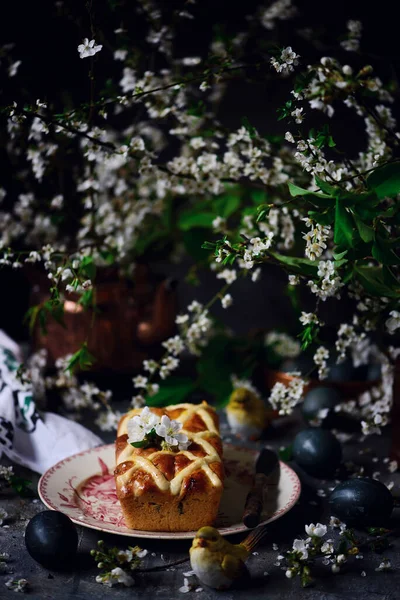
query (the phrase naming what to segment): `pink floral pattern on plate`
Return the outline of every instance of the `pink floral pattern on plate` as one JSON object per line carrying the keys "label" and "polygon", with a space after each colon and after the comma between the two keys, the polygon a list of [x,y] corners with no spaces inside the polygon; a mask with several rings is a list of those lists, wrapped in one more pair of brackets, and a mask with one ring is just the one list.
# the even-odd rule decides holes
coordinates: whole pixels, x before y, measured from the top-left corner
{"label": "pink floral pattern on plate", "polygon": [[[126,527],[120,506],[116,494],[113,472],[115,464],[114,445],[107,445],[88,450],[62,460],[47,471],[40,479],[38,488],[40,496],[45,505],[51,509],[65,512],[75,523],[98,530],[126,536],[146,538],[173,539],[193,538],[196,532],[154,532],[131,530]],[[241,520],[242,511],[247,493],[251,485],[257,451],[230,445],[224,445],[224,463],[227,474],[219,513],[216,525],[222,534],[227,535],[247,531]],[[281,478],[276,494],[265,503],[263,522],[267,523],[280,517],[292,508],[299,498],[301,488],[299,480],[294,471],[285,464],[281,462]]]}

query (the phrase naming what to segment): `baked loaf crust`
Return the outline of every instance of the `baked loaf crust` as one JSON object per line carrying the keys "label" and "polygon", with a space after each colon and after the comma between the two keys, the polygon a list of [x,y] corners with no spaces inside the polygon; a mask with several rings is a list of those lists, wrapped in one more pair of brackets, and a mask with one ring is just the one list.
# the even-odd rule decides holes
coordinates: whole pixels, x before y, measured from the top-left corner
{"label": "baked loaf crust", "polygon": [[174,452],[162,450],[155,447],[135,448],[128,444],[127,424],[130,418],[141,413],[141,409],[133,409],[121,418],[118,428],[116,444],[116,464],[115,475],[117,496],[120,502],[127,527],[147,531],[191,531],[213,523],[217,515],[223,489],[224,470],[222,460],[222,444],[219,434],[218,416],[212,407],[205,402],[199,405],[187,404],[174,405],[163,408],[150,408],[151,411],[159,416],[166,415],[172,420],[176,420],[183,424],[181,432],[185,433],[191,442],[187,450]]}

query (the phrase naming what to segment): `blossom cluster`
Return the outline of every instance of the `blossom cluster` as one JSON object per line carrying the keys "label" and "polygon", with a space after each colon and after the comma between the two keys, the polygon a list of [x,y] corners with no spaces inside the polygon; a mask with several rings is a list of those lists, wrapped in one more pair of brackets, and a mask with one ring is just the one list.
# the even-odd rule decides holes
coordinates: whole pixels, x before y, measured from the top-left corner
{"label": "blossom cluster", "polygon": [[265,346],[269,347],[273,349],[274,353],[283,358],[295,358],[300,355],[301,350],[301,346],[300,342],[292,337],[286,333],[273,330],[266,334],[265,339]]}
{"label": "blossom cluster", "polygon": [[308,281],[308,285],[312,293],[314,294],[323,301],[332,296],[340,297],[339,291],[344,285],[341,278],[337,275],[333,261],[328,260],[320,260],[318,264],[318,275],[320,279],[317,284],[312,280]]}
{"label": "blossom cluster", "polygon": [[102,570],[102,573],[96,577],[96,582],[111,588],[112,587],[119,584],[126,587],[130,587],[135,585],[135,581],[131,573],[139,567],[143,558],[147,555],[148,551],[136,546],[134,547],[130,546],[125,550],[120,550],[115,547],[107,547],[104,542],[102,540],[98,541],[96,549],[92,549],[90,553],[96,562],[98,568]]}
{"label": "blossom cluster", "polygon": [[306,241],[305,255],[311,260],[315,260],[321,256],[321,255],[327,247],[326,241],[330,233],[330,228],[316,223],[308,217],[303,219],[310,230],[302,236]]}
{"label": "blossom cluster", "polygon": [[187,450],[191,442],[186,434],[181,432],[183,424],[176,420],[172,420],[166,415],[159,416],[151,411],[146,405],[138,415],[133,416],[127,423],[128,443],[136,447],[144,447],[154,443],[160,445],[164,449],[172,449]]}
{"label": "blossom cluster", "polygon": [[[159,383],[155,383],[151,380],[157,375],[164,380],[179,367],[179,356],[186,350],[195,355],[199,355],[202,349],[207,343],[212,331],[212,320],[207,309],[199,302],[194,300],[187,307],[187,313],[178,315],[175,320],[179,330],[179,335],[174,335],[161,343],[166,351],[160,362],[152,359],[143,361],[143,369],[148,372],[149,376],[138,374],[133,379],[133,384],[138,392],[132,397],[132,406],[137,409],[145,405],[146,396],[153,397],[159,390]],[[223,277],[228,280],[228,284],[233,282],[235,278],[226,269],[226,273],[222,272]],[[225,309],[232,301],[230,295],[224,295],[222,302]],[[221,295],[217,294],[211,303],[216,301]]]}
{"label": "blossom cluster", "polygon": [[286,385],[280,382],[275,383],[268,398],[268,401],[274,410],[278,410],[280,416],[292,414],[294,408],[300,403],[303,397],[303,390],[306,382],[295,373],[288,385]]}
{"label": "blossom cluster", "polygon": [[[358,301],[353,319],[339,328],[336,347],[341,361],[350,351],[360,360],[370,353],[370,344],[365,333],[384,328],[391,336],[399,332],[400,318],[392,288],[399,277],[397,256],[389,241],[396,238],[395,197],[384,197],[376,212],[380,219],[372,219],[376,204],[358,214],[358,207],[368,201],[369,179],[374,168],[393,167],[392,160],[397,155],[399,140],[392,92],[368,64],[360,68],[349,53],[348,65],[330,56],[322,56],[313,64],[303,65],[294,45],[279,45],[280,24],[297,16],[291,0],[276,0],[248,17],[246,31],[236,31],[231,40],[213,39],[204,55],[181,56],[177,34],[181,25],[195,18],[187,2],[184,10],[173,10],[175,26],[163,24],[163,12],[151,2],[139,2],[137,10],[144,23],[143,46],[156,56],[152,64],[163,63],[163,69],[150,69],[147,62],[138,60],[125,28],[115,30],[116,44],[111,53],[119,74],[103,97],[96,97],[93,65],[106,64],[107,47],[95,41],[101,39],[94,29],[72,53],[75,60],[86,58],[92,96],[71,111],[55,112],[55,105],[40,98],[29,105],[17,99],[3,109],[6,116],[5,149],[13,163],[19,190],[0,188],[0,265],[17,269],[33,265],[44,268],[51,286],[51,302],[30,313],[32,325],[48,316],[45,311],[61,319],[63,302],[72,294],[80,307],[94,308],[97,269],[116,264],[125,276],[135,277],[135,262],[144,248],[152,249],[154,231],[170,240],[176,235],[164,225],[172,206],[183,206],[183,219],[176,219],[184,234],[174,249],[174,258],[182,257],[181,244],[192,225],[209,227],[210,235],[223,234],[223,240],[213,242],[215,251],[209,265],[224,286],[216,296],[224,309],[235,303],[228,289],[240,276],[257,282],[264,264],[280,265],[287,271],[290,285],[305,284],[316,298],[315,312],[303,312],[299,320],[311,338],[322,324],[317,313],[320,300],[339,298],[345,285]],[[221,124],[218,118],[221,102],[230,91],[229,77],[248,77],[247,47],[252,47],[259,63],[255,71],[279,84],[279,78],[297,76],[287,103],[279,109],[279,118],[287,119],[289,129],[281,142],[261,134],[247,118],[233,131]],[[160,360],[145,360],[142,373],[134,377],[133,407],[143,406],[146,399],[158,393],[160,384],[179,367],[180,356],[187,351],[200,355],[212,331],[211,305],[194,302],[177,319],[178,333],[164,342],[165,354]],[[114,427],[119,415],[109,408],[109,393],[60,373],[43,383],[39,365],[31,367],[36,390],[43,394],[47,386],[61,390],[66,406],[77,413],[88,408],[106,407],[97,424],[103,428]],[[365,127],[365,135],[360,152],[350,160],[329,129],[336,110],[344,108]],[[350,19],[338,46],[350,53],[360,50],[362,23]],[[337,246],[351,245],[358,232],[369,251],[356,260],[336,259]],[[21,62],[12,48],[3,47],[7,74],[23,86]],[[282,339],[267,343],[279,356],[294,357],[300,352],[300,344]],[[377,413],[365,414],[365,422],[386,420],[387,391],[382,405],[380,392],[373,392]],[[284,412],[293,405],[298,393],[295,385],[288,397],[278,387],[271,395]],[[74,178],[65,186],[56,166],[74,159]],[[327,349],[320,347],[313,353],[321,379],[326,375]],[[279,41],[276,52],[256,41],[266,29]],[[323,127],[305,131],[316,110],[327,120]],[[70,206],[74,198],[79,203],[80,215],[69,228]],[[297,248],[303,248],[306,260],[292,255]],[[303,44],[313,37],[303,29]],[[166,147],[172,148],[167,161],[164,157]],[[195,215],[198,205],[208,207]],[[385,241],[388,255],[380,248]]]}
{"label": "blossom cluster", "polygon": [[[320,559],[323,565],[329,566],[333,574],[338,574],[345,563],[351,558],[362,560],[361,545],[365,545],[365,541],[357,540],[353,530],[347,528],[345,524],[335,517],[331,517],[329,524],[332,530],[338,530],[340,543],[336,544],[333,538],[326,539],[328,532],[328,526],[321,523],[306,525],[305,530],[308,537],[304,539],[294,539],[291,549],[284,555],[279,555],[275,564],[285,570],[286,577],[290,579],[299,576],[303,587],[310,585],[314,582],[312,569],[315,565],[316,561]],[[374,571],[386,571],[391,569],[390,560],[384,558]],[[360,575],[365,576],[364,570]]]}

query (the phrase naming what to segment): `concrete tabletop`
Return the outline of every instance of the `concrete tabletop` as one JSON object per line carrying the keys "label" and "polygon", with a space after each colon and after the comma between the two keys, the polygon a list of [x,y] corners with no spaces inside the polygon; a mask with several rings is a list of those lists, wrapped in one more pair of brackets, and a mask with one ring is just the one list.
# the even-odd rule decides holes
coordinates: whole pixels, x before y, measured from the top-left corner
{"label": "concrete tabletop", "polygon": [[[166,600],[196,596],[201,600],[229,599],[242,600],[312,599],[329,600],[339,599],[358,600],[398,600],[400,596],[400,546],[397,538],[383,556],[390,558],[393,568],[390,573],[374,571],[384,557],[367,551],[362,560],[350,560],[339,575],[333,575],[328,567],[318,567],[316,585],[303,590],[298,579],[289,580],[280,566],[276,564],[278,554],[290,548],[294,538],[305,537],[304,525],[313,522],[327,523],[330,516],[326,498],[336,482],[310,478],[293,465],[302,479],[302,493],[299,502],[288,514],[271,524],[268,534],[247,563],[252,577],[248,588],[218,592],[204,586],[201,592],[190,591],[186,596],[178,590],[184,583],[184,573],[190,570],[189,561],[169,568],[169,564],[187,557],[191,541],[141,540],[102,533],[78,526],[79,542],[76,566],[63,572],[46,569],[32,559],[25,548],[24,533],[28,521],[36,514],[46,508],[37,497],[22,499],[9,490],[0,490],[0,504],[8,513],[8,519],[0,530],[0,552],[10,553],[9,573],[0,573],[0,599],[15,599],[15,592],[7,589],[4,583],[10,579],[26,578],[30,583],[29,598],[37,600],[79,600],[120,598]],[[162,569],[135,574],[136,586],[127,588],[116,586],[111,589],[94,581],[99,571],[90,553],[100,538],[108,545],[122,548],[136,544],[148,550],[148,555],[143,559],[142,568],[162,567]],[[388,454],[390,431],[380,437],[368,438],[361,443],[359,432],[343,445],[345,460],[364,466],[366,476],[373,474],[384,482],[394,481],[393,494],[399,493],[400,475],[389,471],[383,460]],[[290,443],[296,431],[304,425],[298,417],[278,420],[262,441],[246,444],[257,449],[265,445],[278,449]],[[39,476],[16,466],[14,472],[32,479],[35,491]],[[227,429],[223,420],[223,436],[226,441],[237,443]],[[105,443],[112,443],[114,435],[102,433]],[[394,528],[400,524],[396,508],[392,520]],[[240,535],[229,540],[239,542],[244,536]],[[273,544],[277,545],[280,550],[273,550]],[[9,464],[4,457],[0,463]],[[336,532],[329,536],[335,538]]]}

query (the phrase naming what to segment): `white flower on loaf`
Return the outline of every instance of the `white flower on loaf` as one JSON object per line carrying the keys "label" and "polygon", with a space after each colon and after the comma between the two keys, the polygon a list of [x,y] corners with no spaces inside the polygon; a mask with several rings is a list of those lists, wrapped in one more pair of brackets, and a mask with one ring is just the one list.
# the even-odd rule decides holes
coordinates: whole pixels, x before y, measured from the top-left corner
{"label": "white flower on loaf", "polygon": [[150,411],[149,407],[145,406],[140,414],[135,416],[129,420],[127,425],[128,437],[128,443],[134,443],[143,441],[147,434],[151,432],[159,423],[159,418],[155,414]]}
{"label": "white flower on loaf", "polygon": [[179,450],[186,450],[189,444],[188,438],[184,433],[179,433],[182,427],[181,423],[175,420],[171,420],[167,415],[163,415],[160,423],[156,427],[156,431],[157,435],[163,438],[168,445],[173,446],[179,446]]}
{"label": "white flower on loaf", "polygon": [[139,415],[133,417],[127,422],[128,443],[133,444],[145,441],[148,435],[155,431],[156,435],[163,440],[162,444],[171,447],[177,447],[181,450],[186,450],[190,444],[188,436],[180,432],[183,424],[178,421],[170,419],[167,415],[163,415],[161,419],[155,414],[151,412],[148,406],[145,406]]}

